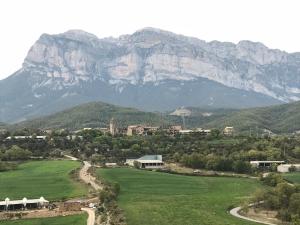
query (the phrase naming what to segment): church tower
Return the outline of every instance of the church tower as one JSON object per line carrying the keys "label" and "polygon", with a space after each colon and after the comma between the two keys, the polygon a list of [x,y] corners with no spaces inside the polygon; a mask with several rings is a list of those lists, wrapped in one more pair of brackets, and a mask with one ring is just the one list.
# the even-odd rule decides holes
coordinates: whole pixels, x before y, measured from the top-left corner
{"label": "church tower", "polygon": [[110,127],[109,127],[111,135],[114,136],[116,135],[117,131],[116,124],[114,118],[111,118],[110,123]]}

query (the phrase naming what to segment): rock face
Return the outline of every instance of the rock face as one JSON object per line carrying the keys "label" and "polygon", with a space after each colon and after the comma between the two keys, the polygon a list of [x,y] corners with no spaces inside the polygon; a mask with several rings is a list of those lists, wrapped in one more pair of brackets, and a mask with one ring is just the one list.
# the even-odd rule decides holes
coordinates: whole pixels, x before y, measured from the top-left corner
{"label": "rock face", "polygon": [[213,41],[208,42],[152,28],[146,28],[129,35],[125,35],[118,38],[109,38],[99,39],[94,35],[78,30],[72,30],[62,34],[54,35],[43,34],[37,42],[31,47],[21,69],[7,79],[0,81],[0,121],[10,122],[26,119],[30,117],[46,114],[88,101],[99,100],[122,105],[131,106],[147,110],[168,110],[183,106],[187,106],[244,107],[260,106],[300,100],[300,53],[289,54],[279,50],[268,49],[264,44],[247,41],[242,41],[237,44]]}

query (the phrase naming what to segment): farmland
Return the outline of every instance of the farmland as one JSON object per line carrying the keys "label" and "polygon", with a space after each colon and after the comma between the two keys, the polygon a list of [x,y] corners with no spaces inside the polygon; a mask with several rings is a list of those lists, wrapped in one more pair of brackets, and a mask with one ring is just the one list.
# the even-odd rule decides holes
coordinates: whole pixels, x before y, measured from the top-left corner
{"label": "farmland", "polygon": [[86,223],[87,216],[85,214],[81,214],[79,215],[68,216],[62,217],[45,218],[41,219],[27,219],[23,220],[7,221],[0,221],[0,225],[49,225],[47,224],[56,225],[85,225]]}
{"label": "farmland", "polygon": [[0,199],[5,199],[7,196],[11,199],[22,199],[23,197],[32,198],[38,198],[42,196],[49,200],[58,200],[83,196],[86,194],[86,187],[80,183],[74,182],[70,176],[70,172],[75,169],[80,167],[80,163],[73,161],[33,161],[21,164],[20,164],[16,170],[0,173]]}
{"label": "farmland", "polygon": [[228,214],[227,209],[233,205],[238,205],[257,189],[261,187],[257,181],[248,179],[236,178],[214,177],[199,177],[176,175],[138,170],[126,168],[119,168],[115,169],[98,169],[97,174],[109,182],[119,182],[121,190],[118,200],[119,206],[124,210],[128,225],[138,225],[142,224],[147,225],[153,224],[176,225],[212,225],[251,225],[256,223],[240,220]]}

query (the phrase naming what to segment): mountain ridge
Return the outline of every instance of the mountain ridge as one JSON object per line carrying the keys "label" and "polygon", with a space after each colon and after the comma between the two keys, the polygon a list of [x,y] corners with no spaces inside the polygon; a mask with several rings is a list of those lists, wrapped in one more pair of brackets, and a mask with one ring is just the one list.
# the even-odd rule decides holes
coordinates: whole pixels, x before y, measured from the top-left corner
{"label": "mountain ridge", "polygon": [[[185,105],[204,107],[210,105],[217,107],[242,108],[271,105],[300,100],[300,53],[289,53],[275,49],[270,49],[258,42],[242,41],[236,44],[228,42],[211,41],[207,42],[196,38],[180,35],[154,28],[144,28],[130,35],[123,35],[117,38],[100,38],[84,31],[72,30],[56,35],[43,34],[30,49],[24,61],[22,68],[11,76],[0,81],[0,121],[11,122],[26,120],[38,116],[50,114],[78,104],[93,101],[100,101],[152,111],[164,111]],[[162,91],[161,96],[157,96],[153,99],[152,94]],[[23,95],[16,94],[11,90],[16,90]]]}

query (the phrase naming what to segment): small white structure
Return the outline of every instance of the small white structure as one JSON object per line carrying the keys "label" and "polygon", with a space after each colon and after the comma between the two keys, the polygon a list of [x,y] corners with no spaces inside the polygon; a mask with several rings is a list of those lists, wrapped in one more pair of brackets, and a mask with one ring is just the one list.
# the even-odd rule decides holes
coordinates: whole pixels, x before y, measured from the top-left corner
{"label": "small white structure", "polygon": [[43,197],[38,198],[40,199],[28,199],[24,197],[22,200],[11,200],[8,198],[7,197],[4,201],[0,201],[0,211],[9,210],[22,209],[26,209],[26,207],[35,208],[41,208],[46,206],[50,203]]}
{"label": "small white structure", "polygon": [[279,165],[277,168],[277,171],[283,173],[285,173],[290,172],[290,168],[293,167],[295,167],[296,171],[300,171],[300,164],[281,164],[283,165]]}
{"label": "small white structure", "polygon": [[117,163],[105,163],[105,166],[108,167],[116,167],[117,165]]}
{"label": "small white structure", "polygon": [[229,136],[233,135],[234,131],[234,127],[230,127],[228,126],[224,128],[223,133],[224,135]]}
{"label": "small white structure", "polygon": [[44,140],[48,137],[44,136],[34,136],[36,137],[32,136],[9,136],[11,137],[7,137],[6,140],[17,139],[15,140],[20,140],[33,139],[33,138],[41,140]]}
{"label": "small white structure", "polygon": [[250,163],[253,167],[262,168],[267,168],[272,166],[273,165],[280,165],[285,163],[285,161],[250,161]]}
{"label": "small white structure", "polygon": [[126,164],[130,166],[134,166],[135,161],[139,167],[139,168],[150,169],[157,169],[162,168],[164,167],[164,163],[162,159],[162,155],[146,155],[138,159],[127,159],[125,163]]}

